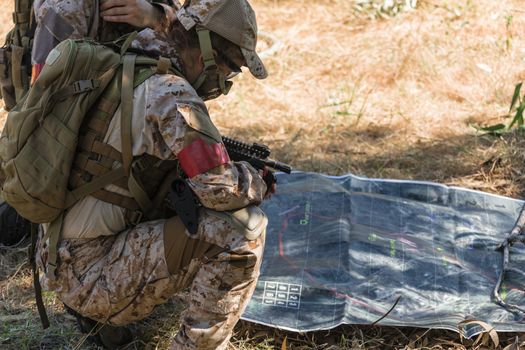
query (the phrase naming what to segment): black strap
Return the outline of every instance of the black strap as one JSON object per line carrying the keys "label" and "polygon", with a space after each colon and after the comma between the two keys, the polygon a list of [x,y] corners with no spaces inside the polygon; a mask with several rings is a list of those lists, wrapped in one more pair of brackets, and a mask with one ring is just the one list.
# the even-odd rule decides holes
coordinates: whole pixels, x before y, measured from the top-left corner
{"label": "black strap", "polygon": [[37,240],[38,224],[31,224],[31,243],[28,250],[29,259],[32,270],[33,278],[33,282],[35,294],[36,304],[43,328],[44,329],[48,328],[50,325],[48,317],[45,308],[42,297],[42,291],[41,286],[39,280],[39,274],[38,270],[36,266],[36,244]]}

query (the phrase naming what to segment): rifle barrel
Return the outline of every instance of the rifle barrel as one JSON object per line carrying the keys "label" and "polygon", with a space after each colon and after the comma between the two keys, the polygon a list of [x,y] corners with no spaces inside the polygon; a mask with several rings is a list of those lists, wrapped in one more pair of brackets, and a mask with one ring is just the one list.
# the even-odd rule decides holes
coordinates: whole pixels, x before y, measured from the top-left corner
{"label": "rifle barrel", "polygon": [[292,167],[287,164],[277,161],[269,159],[265,159],[267,160],[263,160],[266,166],[267,166],[276,170],[278,170],[288,174],[290,174],[292,170]]}

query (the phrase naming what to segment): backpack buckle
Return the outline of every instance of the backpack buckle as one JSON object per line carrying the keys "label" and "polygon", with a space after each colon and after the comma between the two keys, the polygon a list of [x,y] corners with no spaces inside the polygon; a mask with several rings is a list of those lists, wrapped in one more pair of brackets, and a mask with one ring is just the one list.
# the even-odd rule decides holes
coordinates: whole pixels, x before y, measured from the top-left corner
{"label": "backpack buckle", "polygon": [[138,210],[134,210],[136,211],[128,211],[128,212],[126,216],[128,217],[126,218],[128,222],[131,226],[135,226],[139,224],[142,220],[143,215],[142,211]]}
{"label": "backpack buckle", "polygon": [[73,84],[73,89],[74,93],[81,93],[91,91],[99,87],[99,82],[91,79],[89,80],[83,80],[75,81]]}
{"label": "backpack buckle", "polygon": [[16,25],[29,22],[29,14],[24,12],[13,12],[12,15],[12,19],[14,24]]}
{"label": "backpack buckle", "polygon": [[163,57],[159,57],[157,64],[156,71],[157,74],[166,74],[171,66],[171,61],[169,58]]}
{"label": "backpack buckle", "polygon": [[146,162],[139,158],[132,163],[132,168],[134,172],[139,172],[139,173],[144,171],[148,168],[148,164],[147,166]]}

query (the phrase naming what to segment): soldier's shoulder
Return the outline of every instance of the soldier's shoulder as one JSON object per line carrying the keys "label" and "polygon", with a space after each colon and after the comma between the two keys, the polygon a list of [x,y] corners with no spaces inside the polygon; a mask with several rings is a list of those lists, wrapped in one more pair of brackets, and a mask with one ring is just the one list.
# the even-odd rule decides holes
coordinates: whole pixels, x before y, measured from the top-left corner
{"label": "soldier's shoulder", "polygon": [[171,96],[179,103],[191,102],[200,104],[202,101],[195,90],[187,80],[176,75],[170,74],[155,74],[150,79],[150,91],[153,95],[164,96]]}

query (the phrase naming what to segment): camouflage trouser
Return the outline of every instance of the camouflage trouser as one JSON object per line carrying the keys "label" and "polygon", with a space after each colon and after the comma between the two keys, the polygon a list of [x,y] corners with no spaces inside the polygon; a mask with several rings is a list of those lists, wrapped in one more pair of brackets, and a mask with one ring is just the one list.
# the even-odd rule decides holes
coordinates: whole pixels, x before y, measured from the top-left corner
{"label": "camouflage trouser", "polygon": [[[255,240],[248,241],[235,224],[204,211],[199,221],[198,239],[227,248],[212,259],[195,259],[187,266],[175,274],[169,274],[165,258],[163,235],[165,220],[146,222],[117,235],[85,240],[63,240],[58,247],[59,263],[55,282],[42,277],[44,288],[54,290],[64,303],[85,317],[114,325],[123,325],[143,318],[150,314],[155,306],[165,302],[178,291],[190,285],[189,308],[183,312],[180,329],[172,345],[172,349],[226,349],[233,328],[244,310],[254,290],[260,267],[264,245],[264,233]],[[46,246],[38,246],[41,267],[45,263]]]}

